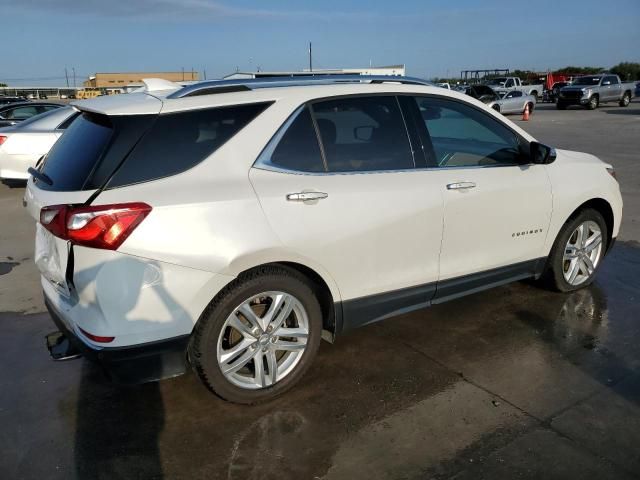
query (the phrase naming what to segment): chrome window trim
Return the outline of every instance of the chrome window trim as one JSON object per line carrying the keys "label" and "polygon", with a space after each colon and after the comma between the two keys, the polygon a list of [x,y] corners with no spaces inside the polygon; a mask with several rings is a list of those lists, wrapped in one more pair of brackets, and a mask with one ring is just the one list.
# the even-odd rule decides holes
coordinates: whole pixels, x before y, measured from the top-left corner
{"label": "chrome window trim", "polygon": [[279,173],[300,175],[317,176],[343,175],[374,174],[413,172],[434,171],[457,170],[496,168],[511,168],[515,167],[522,168],[527,168],[537,165],[532,163],[524,164],[507,164],[485,165],[458,166],[438,167],[425,167],[404,169],[384,170],[356,171],[332,172],[307,172],[288,169],[269,164],[259,164],[256,162],[251,168]]}

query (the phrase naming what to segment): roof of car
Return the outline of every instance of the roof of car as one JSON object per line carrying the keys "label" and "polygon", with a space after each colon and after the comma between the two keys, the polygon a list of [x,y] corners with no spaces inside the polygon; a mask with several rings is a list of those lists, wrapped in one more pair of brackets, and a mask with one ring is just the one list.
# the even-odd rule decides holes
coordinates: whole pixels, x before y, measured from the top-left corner
{"label": "roof of car", "polygon": [[[363,76],[364,82],[329,82],[317,81],[308,83],[298,80],[288,84],[285,79],[271,80],[268,88],[254,87],[264,82],[227,82],[206,82],[201,84],[205,89],[195,95],[180,96],[181,91],[193,91],[197,84],[185,87],[178,85],[174,88],[170,88],[147,91],[143,89],[127,94],[103,96],[92,99],[72,102],[78,109],[111,115],[156,114],[211,107],[261,102],[271,102],[287,99],[300,104],[315,99],[342,95],[388,93],[433,93],[456,96],[460,93],[438,87],[417,79],[409,79],[408,83],[400,83],[405,77],[389,77],[383,81],[366,82],[367,78]],[[247,88],[240,87],[245,83],[249,84]]]}

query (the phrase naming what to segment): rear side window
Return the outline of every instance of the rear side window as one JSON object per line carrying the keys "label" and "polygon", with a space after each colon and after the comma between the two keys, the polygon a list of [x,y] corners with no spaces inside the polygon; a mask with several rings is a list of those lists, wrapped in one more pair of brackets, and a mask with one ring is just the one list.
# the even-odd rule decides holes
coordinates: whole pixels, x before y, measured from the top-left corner
{"label": "rear side window", "polygon": [[309,109],[305,106],[287,122],[262,154],[259,160],[260,163],[287,170],[303,172],[324,172],[325,170],[317,137]]}
{"label": "rear side window", "polygon": [[328,172],[373,171],[409,169],[415,168],[408,135],[397,99],[393,96],[372,96],[344,98],[314,103],[312,106],[324,150]]}
{"label": "rear side window", "polygon": [[40,113],[35,106],[27,106],[23,107],[19,107],[5,111],[1,116],[6,119],[23,120],[31,117]]}
{"label": "rear side window", "polygon": [[209,156],[268,107],[271,103],[261,103],[219,108],[199,110],[159,115],[149,130],[142,138],[109,182],[107,188],[112,188],[161,178],[181,173],[196,165]]}

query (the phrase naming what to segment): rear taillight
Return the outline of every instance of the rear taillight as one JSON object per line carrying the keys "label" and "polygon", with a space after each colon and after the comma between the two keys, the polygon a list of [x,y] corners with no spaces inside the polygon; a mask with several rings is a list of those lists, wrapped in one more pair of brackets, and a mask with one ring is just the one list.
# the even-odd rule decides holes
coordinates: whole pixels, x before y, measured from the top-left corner
{"label": "rear taillight", "polygon": [[0,135],[0,145],[2,145],[7,139],[7,137],[5,136]]}
{"label": "rear taillight", "polygon": [[108,343],[112,342],[115,338],[116,337],[108,336],[98,336],[90,333],[79,327],[78,327],[84,336],[95,342],[102,343]]}
{"label": "rear taillight", "polygon": [[71,241],[73,244],[100,249],[116,250],[151,211],[152,207],[144,203],[127,203],[84,207],[86,206],[59,205],[44,207],[40,213],[40,224],[54,235],[62,239]]}

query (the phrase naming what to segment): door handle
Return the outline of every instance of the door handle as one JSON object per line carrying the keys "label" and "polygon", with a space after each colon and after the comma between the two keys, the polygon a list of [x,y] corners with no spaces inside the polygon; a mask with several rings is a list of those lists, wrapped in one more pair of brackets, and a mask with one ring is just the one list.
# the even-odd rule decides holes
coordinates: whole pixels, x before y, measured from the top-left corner
{"label": "door handle", "polygon": [[474,182],[457,182],[455,183],[451,183],[446,186],[448,190],[462,190],[474,188],[476,187],[476,183]]}
{"label": "door handle", "polygon": [[319,200],[327,198],[329,194],[322,192],[317,192],[313,191],[311,192],[307,192],[291,193],[286,195],[286,199],[289,201],[308,201]]}

